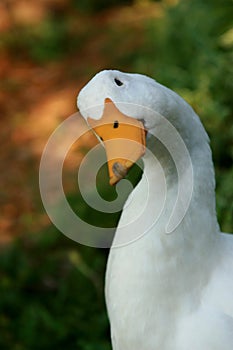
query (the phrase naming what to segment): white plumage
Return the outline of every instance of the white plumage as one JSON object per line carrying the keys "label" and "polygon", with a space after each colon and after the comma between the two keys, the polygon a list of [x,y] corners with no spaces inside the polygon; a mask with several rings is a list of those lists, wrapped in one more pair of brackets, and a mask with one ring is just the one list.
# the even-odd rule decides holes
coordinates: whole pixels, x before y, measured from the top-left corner
{"label": "white plumage", "polygon": [[[121,111],[130,117],[144,120],[144,124],[150,133],[158,135],[164,133],[162,115],[176,128],[186,145],[192,164],[193,177],[191,202],[183,219],[171,234],[166,234],[166,227],[176,200],[178,187],[177,165],[182,171],[179,181],[188,187],[192,185],[187,182],[187,171],[182,152],[176,155],[176,163],[156,137],[148,140],[147,147],[153,151],[156,160],[148,150],[144,157],[144,172],[141,180],[131,194],[125,205],[109,256],[106,277],[106,301],[111,327],[112,345],[114,350],[233,350],[233,236],[220,233],[216,217],[215,204],[215,179],[208,137],[198,117],[189,105],[175,93],[146,76],[107,70],[99,73],[81,90],[78,99],[78,106],[82,115],[86,118],[90,116],[95,119],[101,118],[105,98],[110,98]],[[141,237],[128,244],[122,244],[122,237],[126,237],[125,242],[136,229]],[[164,200],[164,174],[166,179],[166,196]],[[159,218],[153,223],[153,216]],[[121,82],[120,87],[115,79]],[[165,205],[161,208],[163,200]],[[172,138],[168,136],[171,143]]]}

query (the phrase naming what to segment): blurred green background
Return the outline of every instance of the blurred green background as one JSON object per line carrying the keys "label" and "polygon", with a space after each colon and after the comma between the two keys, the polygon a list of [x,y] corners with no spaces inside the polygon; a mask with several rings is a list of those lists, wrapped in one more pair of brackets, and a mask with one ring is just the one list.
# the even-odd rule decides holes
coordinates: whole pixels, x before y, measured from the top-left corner
{"label": "blurred green background", "polygon": [[[198,113],[210,136],[216,173],[217,212],[222,231],[232,232],[233,222],[233,173],[232,160],[233,156],[232,91],[232,53],[233,37],[231,0],[165,0],[161,1],[137,0],[100,0],[41,0],[36,2],[21,0],[2,0],[0,6],[0,136],[2,141],[0,165],[1,169],[0,228],[1,232],[0,273],[0,348],[14,350],[58,349],[103,350],[110,349],[109,330],[103,296],[104,272],[108,251],[82,246],[70,240],[57,231],[47,218],[40,200],[38,185],[38,167],[41,153],[48,137],[57,125],[72,113],[76,112],[75,102],[78,91],[95,73],[105,68],[110,68],[147,74],[181,94]],[[77,160],[96,142],[88,135],[83,141],[82,146],[78,145],[67,166],[64,181],[69,202],[78,211],[82,211],[84,219],[94,215],[97,223],[102,223],[105,218],[84,205],[73,178]],[[100,182],[104,196],[109,199],[116,194],[105,185],[106,175],[103,170]],[[108,216],[107,226],[114,226],[119,218],[118,214]],[[132,174],[132,181],[136,181],[138,174]]]}

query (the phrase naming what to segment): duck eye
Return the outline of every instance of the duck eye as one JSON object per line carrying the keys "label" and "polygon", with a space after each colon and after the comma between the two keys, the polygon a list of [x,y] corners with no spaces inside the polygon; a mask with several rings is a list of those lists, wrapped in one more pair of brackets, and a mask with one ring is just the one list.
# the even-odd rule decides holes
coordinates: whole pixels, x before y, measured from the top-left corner
{"label": "duck eye", "polygon": [[114,121],[113,128],[118,128],[119,126],[119,122],[118,121]]}
{"label": "duck eye", "polygon": [[123,84],[123,82],[116,78],[114,80],[117,86],[122,86]]}

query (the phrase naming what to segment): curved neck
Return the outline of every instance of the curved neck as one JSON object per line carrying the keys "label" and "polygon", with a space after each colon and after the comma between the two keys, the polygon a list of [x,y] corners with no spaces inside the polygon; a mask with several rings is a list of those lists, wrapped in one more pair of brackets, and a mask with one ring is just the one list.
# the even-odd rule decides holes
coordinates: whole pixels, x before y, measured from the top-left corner
{"label": "curved neck", "polygon": [[[193,240],[202,244],[202,240],[208,240],[209,236],[214,237],[216,232],[219,230],[216,217],[215,200],[215,186],[213,166],[210,149],[206,135],[202,126],[199,130],[203,131],[203,135],[194,132],[188,143],[185,144],[183,138],[177,138],[175,134],[170,134],[168,140],[163,144],[156,136],[164,134],[167,135],[167,130],[163,130],[163,125],[156,127],[155,137],[149,136],[147,147],[147,152],[143,158],[144,164],[144,172],[141,180],[128,198],[124,208],[117,233],[120,242],[134,241],[134,237],[140,237],[150,230],[162,235],[174,232],[182,232],[186,238]],[[138,232],[130,238],[128,234]]]}
{"label": "curved neck", "polygon": [[[199,126],[194,129],[190,128],[188,138],[181,128],[177,134],[173,131],[169,133],[166,127],[162,126],[157,127],[156,131],[151,130],[155,136],[149,136],[147,144],[149,150],[144,157],[144,177],[148,179],[154,185],[149,188],[155,187],[158,174],[155,174],[152,165],[155,160],[161,165],[166,184],[167,195],[166,202],[167,210],[172,210],[175,204],[174,201],[179,202],[180,210],[182,206],[188,206],[186,213],[189,214],[189,211],[202,212],[209,215],[216,231],[217,223],[215,201],[215,178],[211,152],[209,145],[209,139],[198,117],[192,121]],[[161,138],[161,134],[169,135],[167,139]],[[208,229],[213,229],[213,226]]]}

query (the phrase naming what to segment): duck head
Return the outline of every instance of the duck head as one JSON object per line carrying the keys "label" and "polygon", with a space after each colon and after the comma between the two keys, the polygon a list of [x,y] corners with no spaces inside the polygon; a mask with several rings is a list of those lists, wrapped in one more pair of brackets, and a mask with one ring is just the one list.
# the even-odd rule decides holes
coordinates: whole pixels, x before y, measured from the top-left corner
{"label": "duck head", "polygon": [[147,131],[154,127],[155,121],[153,114],[149,108],[154,97],[150,93],[156,86],[156,82],[152,79],[144,75],[124,73],[114,70],[106,70],[95,75],[81,91],[78,96],[77,103],[80,112],[97,136],[103,143],[105,147],[107,156],[110,184],[113,185],[125,177],[128,171],[136,161],[144,155],[146,147],[146,137]]}

